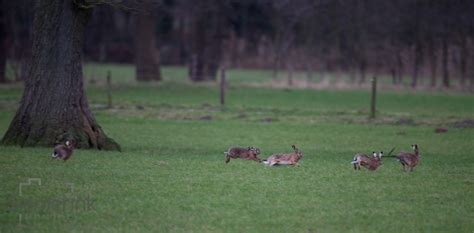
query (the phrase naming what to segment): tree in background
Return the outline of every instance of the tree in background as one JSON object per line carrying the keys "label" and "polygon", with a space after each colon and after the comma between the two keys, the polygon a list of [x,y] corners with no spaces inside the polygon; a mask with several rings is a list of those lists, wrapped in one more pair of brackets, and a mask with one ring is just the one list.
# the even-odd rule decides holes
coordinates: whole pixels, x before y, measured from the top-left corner
{"label": "tree in background", "polygon": [[4,28],[6,35],[6,47],[5,52],[9,67],[13,72],[13,76],[11,81],[24,81],[27,72],[29,60],[31,56],[31,38],[32,32],[31,28],[33,23],[34,7],[31,7],[31,1],[27,0],[17,0],[15,1],[3,1],[3,5],[2,7],[5,26]]}
{"label": "tree in background", "polygon": [[220,65],[222,54],[222,49],[224,36],[224,26],[226,26],[226,20],[225,16],[228,6],[226,1],[212,0],[204,0],[202,1],[184,1],[180,4],[186,4],[187,11],[190,16],[190,31],[191,37],[189,42],[190,46],[189,69],[189,79],[195,82],[210,80],[216,80],[217,71]]}
{"label": "tree in background", "polygon": [[6,18],[4,12],[4,10],[3,1],[0,1],[0,83],[4,83],[7,82],[6,75],[6,60],[7,56],[6,51],[7,53],[6,38]]}
{"label": "tree in background", "polygon": [[[361,0],[334,1],[328,0],[204,0],[200,1],[184,0],[124,0],[116,1],[94,0],[81,0],[86,2],[125,5],[120,12],[109,6],[100,8],[92,16],[92,21],[86,32],[85,61],[136,63],[138,80],[159,79],[159,65],[183,65],[189,67],[189,78],[194,81],[215,80],[218,67],[225,62],[229,68],[250,68],[273,69],[276,76],[278,70],[286,66],[291,71],[306,71],[310,81],[313,70],[328,78],[329,73],[335,74],[337,81],[346,73],[354,85],[367,83],[367,76],[376,73],[392,75],[392,84],[403,85],[403,77],[411,77],[410,85],[414,87],[427,84],[432,87],[443,86],[463,86],[473,82],[471,67],[474,31],[474,2],[469,0],[448,1],[396,0],[391,1]],[[28,28],[30,13],[29,0],[3,1],[7,5],[7,41],[11,42],[7,56],[8,62],[18,73],[26,67],[25,57],[29,57]]]}
{"label": "tree in background", "polygon": [[9,145],[32,146],[40,145],[45,146],[50,146],[67,138],[74,138],[79,148],[90,148],[112,150],[120,150],[120,146],[113,140],[106,136],[103,130],[98,124],[89,108],[87,99],[84,92],[82,69],[82,50],[84,38],[84,32],[90,13],[92,5],[88,5],[83,1],[61,0],[43,0],[35,2],[36,8],[33,30],[33,41],[31,65],[29,69],[22,98],[18,109],[7,131],[2,140],[3,144]]}
{"label": "tree in background", "polygon": [[159,50],[157,47],[156,31],[157,21],[156,13],[154,11],[153,1],[149,0],[144,2],[143,8],[147,9],[146,12],[138,12],[135,17],[135,55],[136,77],[137,81],[161,81],[160,64],[160,57]]}

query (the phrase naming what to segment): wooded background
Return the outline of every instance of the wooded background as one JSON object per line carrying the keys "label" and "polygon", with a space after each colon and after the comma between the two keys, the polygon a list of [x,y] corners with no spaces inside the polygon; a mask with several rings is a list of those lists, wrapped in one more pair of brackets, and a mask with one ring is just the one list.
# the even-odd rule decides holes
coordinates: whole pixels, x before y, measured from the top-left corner
{"label": "wooded background", "polygon": [[[421,85],[436,87],[460,87],[464,89],[474,86],[473,52],[474,20],[474,1],[464,0],[399,0],[387,1],[365,0],[345,0],[341,1],[327,0],[202,0],[198,1],[184,0],[139,0],[107,1],[97,1],[85,33],[84,62],[119,63],[136,63],[138,81],[161,80],[159,65],[170,65],[187,66],[189,70],[189,78],[194,81],[216,80],[218,67],[272,69],[275,77],[282,71],[304,71],[310,80],[314,75],[337,74],[330,77],[338,80],[344,75],[352,84],[366,83],[369,75],[378,74],[390,77],[393,84],[408,83],[413,87]],[[0,13],[0,82],[24,80],[31,53],[31,40],[34,9],[34,0],[19,0],[15,1],[2,1]],[[6,63],[10,65],[14,73],[7,78],[5,74]]]}

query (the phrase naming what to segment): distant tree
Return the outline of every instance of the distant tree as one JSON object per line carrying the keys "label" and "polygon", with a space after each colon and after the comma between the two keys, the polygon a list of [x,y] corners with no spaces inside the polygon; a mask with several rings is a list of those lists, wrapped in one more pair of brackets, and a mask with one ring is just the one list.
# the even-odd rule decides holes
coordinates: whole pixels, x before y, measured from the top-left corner
{"label": "distant tree", "polygon": [[115,62],[117,58],[110,56],[108,52],[112,42],[120,39],[120,37],[115,29],[114,15],[115,9],[108,5],[100,5],[95,7],[93,11],[89,20],[88,26],[86,29],[86,37],[84,43],[84,51],[88,56],[84,58],[90,61],[94,61],[102,63],[109,62]]}
{"label": "distant tree", "polygon": [[444,36],[442,39],[442,82],[444,87],[450,87],[449,67],[449,44],[447,36]]}
{"label": "distant tree", "polygon": [[430,37],[427,41],[428,43],[427,47],[428,53],[427,55],[429,59],[429,67],[431,79],[430,85],[431,87],[435,87],[437,82],[437,69],[438,59],[438,55],[436,51],[436,47],[435,43],[436,43],[434,38]]}
{"label": "distant tree", "polygon": [[422,29],[421,27],[423,18],[422,15],[422,8],[421,1],[419,0],[415,0],[414,3],[413,9],[414,15],[412,16],[414,20],[413,24],[412,22],[413,32],[414,56],[413,69],[413,73],[411,86],[414,88],[417,86],[418,82],[420,67],[422,64],[423,53],[422,46]]}
{"label": "distant tree", "polygon": [[3,5],[2,7],[5,26],[4,29],[6,32],[6,49],[5,51],[9,65],[9,67],[13,72],[14,81],[22,81],[26,75],[28,63],[31,56],[31,29],[33,22],[33,7],[30,7],[32,1],[28,0],[16,0],[14,1],[3,1]]}
{"label": "distant tree", "polygon": [[189,79],[195,82],[210,80],[216,80],[217,71],[221,62],[223,41],[225,36],[224,27],[227,26],[227,21],[226,14],[229,8],[229,2],[216,0],[203,0],[201,1],[181,1],[180,5],[189,16],[187,17],[190,21],[190,35],[188,42],[190,46],[189,67]]}
{"label": "distant tree", "polygon": [[33,41],[31,65],[28,72],[20,105],[9,127],[2,140],[3,144],[9,145],[32,146],[50,146],[59,141],[72,137],[77,141],[78,147],[111,150],[120,150],[120,146],[106,135],[95,119],[89,107],[84,91],[82,68],[82,51],[85,27],[90,14],[91,1],[81,0],[44,0],[35,2],[36,8],[33,30]]}
{"label": "distant tree", "polygon": [[135,19],[135,54],[136,76],[137,81],[157,81],[161,80],[160,65],[160,56],[157,44],[156,33],[157,19],[152,1],[150,0],[144,2],[144,6],[147,11],[137,13]]}
{"label": "distant tree", "polygon": [[7,55],[6,36],[6,18],[4,12],[4,10],[3,1],[0,1],[0,83],[4,83],[7,81],[6,78],[6,61]]}
{"label": "distant tree", "polygon": [[189,60],[189,79],[195,82],[204,81],[208,79],[206,67],[207,67],[206,53],[208,42],[206,37],[207,15],[199,11],[203,11],[203,9],[197,9],[200,10],[192,14],[191,41],[190,41],[191,52]]}

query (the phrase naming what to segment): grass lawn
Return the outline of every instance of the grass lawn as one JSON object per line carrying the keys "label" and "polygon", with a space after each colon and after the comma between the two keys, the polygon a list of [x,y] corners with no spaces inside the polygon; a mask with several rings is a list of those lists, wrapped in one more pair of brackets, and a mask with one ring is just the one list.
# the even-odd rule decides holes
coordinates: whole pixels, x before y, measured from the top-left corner
{"label": "grass lawn", "polygon": [[[468,120],[474,120],[474,95],[380,92],[378,99],[378,120],[367,120],[369,93],[365,91],[282,90],[243,88],[236,83],[229,88],[226,106],[222,109],[218,103],[217,84],[190,85],[184,81],[185,70],[171,67],[164,71],[165,83],[145,85],[129,82],[130,67],[118,72],[111,66],[115,72],[123,74],[123,81],[115,84],[112,91],[114,105],[113,109],[103,109],[106,99],[104,86],[88,85],[87,92],[93,112],[106,133],[121,144],[123,152],[77,150],[68,162],[50,160],[51,148],[0,147],[0,232],[270,232],[474,232],[474,129],[453,126],[472,126]],[[402,172],[400,164],[390,158],[383,159],[384,163],[376,172],[354,171],[350,163],[356,152],[370,153],[375,150],[408,150],[414,142],[419,145],[423,160],[413,173]],[[233,145],[260,147],[262,159],[276,152],[291,152],[291,144],[295,144],[305,153],[300,167],[266,167],[251,161],[234,160],[225,165],[223,151]],[[21,95],[21,87],[14,86],[0,87],[0,135],[6,131]],[[435,127],[447,127],[448,133],[434,134]],[[242,76],[252,76],[256,71],[240,72]],[[40,178],[41,186],[36,179],[27,186],[28,178]],[[173,75],[181,77],[180,81],[173,80]]]}

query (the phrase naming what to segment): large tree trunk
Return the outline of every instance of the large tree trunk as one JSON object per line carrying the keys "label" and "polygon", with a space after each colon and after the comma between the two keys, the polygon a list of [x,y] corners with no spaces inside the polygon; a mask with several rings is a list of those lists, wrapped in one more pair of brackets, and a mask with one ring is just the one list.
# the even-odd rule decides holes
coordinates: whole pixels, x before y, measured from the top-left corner
{"label": "large tree trunk", "polygon": [[136,36],[135,40],[136,54],[135,65],[136,63],[136,77],[137,81],[157,81],[161,80],[160,68],[159,53],[156,44],[155,24],[156,22],[155,17],[152,13],[148,14],[143,13],[136,16]]}
{"label": "large tree trunk", "polygon": [[50,146],[67,138],[74,138],[78,148],[91,148],[111,150],[120,150],[120,146],[106,135],[96,121],[89,109],[88,102],[83,89],[82,58],[82,50],[85,26],[90,12],[76,6],[72,0],[43,0],[37,2],[34,24],[32,58],[20,106],[5,135],[2,140],[3,144],[9,145],[32,146]]}
{"label": "large tree trunk", "polygon": [[6,55],[7,51],[6,40],[6,18],[5,16],[3,2],[0,0],[0,83],[7,83],[5,71],[6,69]]}

